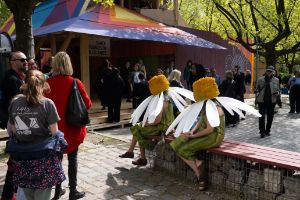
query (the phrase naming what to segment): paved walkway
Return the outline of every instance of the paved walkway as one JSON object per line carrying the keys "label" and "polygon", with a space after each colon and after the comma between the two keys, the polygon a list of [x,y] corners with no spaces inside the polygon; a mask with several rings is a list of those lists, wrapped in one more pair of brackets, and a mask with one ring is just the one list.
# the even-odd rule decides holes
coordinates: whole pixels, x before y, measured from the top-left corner
{"label": "paved walkway", "polygon": [[[182,181],[171,176],[151,169],[149,164],[147,167],[136,167],[131,164],[132,159],[122,159],[117,156],[126,151],[128,144],[124,142],[117,141],[101,136],[89,135],[86,142],[80,147],[79,154],[78,190],[87,192],[83,200],[112,200],[116,199],[125,200],[137,199],[154,200],[173,200],[177,199],[184,200],[216,200],[212,197],[210,192],[199,192],[194,184]],[[6,142],[0,142],[1,155],[0,160],[0,192],[1,194],[6,172],[6,164],[7,158],[3,158],[3,150]],[[63,186],[67,191],[67,192],[61,199],[68,200],[68,181],[64,181]],[[67,163],[65,155],[63,163],[66,174],[67,172]]]}

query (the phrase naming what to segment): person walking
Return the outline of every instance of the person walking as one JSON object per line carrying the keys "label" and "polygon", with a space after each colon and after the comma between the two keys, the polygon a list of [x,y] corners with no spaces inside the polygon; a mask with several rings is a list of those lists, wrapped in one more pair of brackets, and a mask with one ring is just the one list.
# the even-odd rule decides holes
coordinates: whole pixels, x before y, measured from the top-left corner
{"label": "person walking", "polygon": [[[15,95],[20,94],[20,86],[24,83],[25,73],[28,66],[26,55],[23,52],[17,51],[11,53],[10,62],[11,67],[5,74],[2,85],[2,89],[1,112],[1,119],[0,128],[4,129],[7,127],[8,117],[8,109],[10,102]],[[9,159],[7,163],[8,167],[6,175],[2,193],[1,200],[10,200],[14,198],[14,192],[12,180],[13,172],[11,165],[11,159]]]}
{"label": "person walking", "polygon": [[22,189],[27,200],[50,200],[52,186],[62,183],[65,179],[61,161],[63,150],[67,145],[62,133],[58,133],[58,125],[59,117],[55,106],[52,100],[45,98],[43,94],[47,84],[43,73],[37,70],[30,70],[25,79],[25,84],[21,87],[23,94],[18,95],[13,99],[9,108],[9,126],[11,131],[12,139],[7,144],[6,151],[10,154],[12,161],[14,170],[13,181],[14,185],[18,186]]}
{"label": "person walking", "polygon": [[[54,101],[58,112],[61,119],[58,123],[58,129],[65,133],[65,138],[68,143],[68,148],[63,152],[66,153],[68,157],[68,169],[69,185],[70,189],[69,198],[71,200],[79,199],[85,196],[85,192],[79,192],[77,189],[77,174],[78,164],[77,160],[78,154],[78,149],[79,145],[83,142],[86,135],[86,127],[77,126],[71,125],[67,123],[67,116],[66,110],[68,103],[69,96],[70,96],[74,78],[72,77],[73,69],[69,55],[65,52],[58,52],[54,57],[52,70],[53,74],[47,81],[50,85],[51,91],[47,96],[49,98]],[[77,79],[77,83],[78,89],[84,102],[87,109],[91,107],[92,103],[86,91],[82,82]],[[58,199],[64,191],[61,189],[61,185],[57,185],[54,199]]]}
{"label": "person walking", "polygon": [[[256,89],[256,91],[258,94],[256,98],[258,105],[261,116],[259,119],[259,125],[260,135],[262,139],[266,136],[270,136],[270,134],[274,113],[274,111],[275,105],[277,101],[277,95],[279,95],[279,91],[280,89],[279,84],[279,80],[275,77],[274,76],[273,77],[275,68],[272,66],[268,66],[266,69],[265,75],[261,77],[257,80]],[[267,122],[265,125],[265,115],[267,115]]]}

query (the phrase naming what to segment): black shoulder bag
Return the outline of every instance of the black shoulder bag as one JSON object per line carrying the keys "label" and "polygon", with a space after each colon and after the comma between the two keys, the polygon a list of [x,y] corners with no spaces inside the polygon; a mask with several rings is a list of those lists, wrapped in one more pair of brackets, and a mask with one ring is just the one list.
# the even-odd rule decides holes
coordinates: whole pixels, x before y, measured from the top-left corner
{"label": "black shoulder bag", "polygon": [[77,80],[73,78],[73,82],[70,96],[68,101],[67,110],[66,117],[67,115],[67,120],[68,124],[76,126],[84,126],[90,123],[90,118],[89,120],[88,112],[86,108],[85,104],[82,98],[77,86]]}

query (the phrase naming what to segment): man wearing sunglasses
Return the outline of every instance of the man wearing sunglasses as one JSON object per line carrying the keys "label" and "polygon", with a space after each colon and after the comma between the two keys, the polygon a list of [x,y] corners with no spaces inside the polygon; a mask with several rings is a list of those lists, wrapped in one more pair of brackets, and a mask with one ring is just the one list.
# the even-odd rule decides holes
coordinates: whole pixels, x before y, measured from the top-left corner
{"label": "man wearing sunglasses", "polygon": [[[16,95],[20,93],[20,86],[24,83],[25,73],[28,67],[28,63],[25,54],[19,51],[16,51],[11,53],[10,63],[11,67],[5,74],[2,85],[1,114],[1,128],[5,129],[7,125],[8,115],[8,109],[11,99]],[[4,185],[1,199],[13,199],[14,197],[14,192],[13,188],[12,177],[13,173],[11,167],[11,163],[10,158],[7,164],[8,164],[8,170],[6,176],[5,183]]]}

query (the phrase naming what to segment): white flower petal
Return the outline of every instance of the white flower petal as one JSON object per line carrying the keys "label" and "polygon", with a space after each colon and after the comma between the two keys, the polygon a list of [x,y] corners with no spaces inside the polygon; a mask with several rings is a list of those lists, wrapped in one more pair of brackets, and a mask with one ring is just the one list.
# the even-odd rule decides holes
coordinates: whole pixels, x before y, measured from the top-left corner
{"label": "white flower petal", "polygon": [[177,125],[182,119],[183,117],[187,117],[186,115],[190,112],[191,106],[188,107],[180,113],[168,128],[166,132],[166,135],[168,135]]}
{"label": "white flower petal", "polygon": [[173,101],[180,112],[182,112],[184,109],[183,105],[180,103],[174,95],[174,94],[171,90],[167,92],[169,93],[168,94]]}
{"label": "white flower petal", "polygon": [[246,111],[246,112],[254,115],[258,117],[261,117],[260,113],[255,109],[247,104],[238,100],[228,97],[220,97],[223,99],[231,105],[241,110]]}
{"label": "white flower petal", "polygon": [[204,101],[200,101],[202,102],[198,102],[191,105],[191,107],[190,111],[188,115],[188,118],[184,126],[183,131],[183,132],[187,132],[191,129],[193,124],[197,121],[197,117],[198,117],[201,110],[202,110]]}
{"label": "white flower petal", "polygon": [[146,111],[144,115],[144,117],[142,123],[143,128],[144,126],[148,120],[148,117],[149,119],[151,108],[153,111],[153,105],[156,105],[155,101],[156,102],[157,102],[159,97],[160,96],[156,95],[154,97],[153,95],[150,101]]}
{"label": "white flower petal", "polygon": [[150,108],[148,117],[148,121],[149,123],[153,123],[155,120],[157,116],[156,114],[155,116],[156,112],[156,108],[158,104],[160,95],[158,94],[159,95],[155,95],[155,96],[149,105]]}
{"label": "white flower petal", "polygon": [[130,122],[134,125],[138,122],[139,119],[146,109],[153,96],[150,96],[148,97],[137,107],[133,113],[132,113]]}
{"label": "white flower petal", "polygon": [[221,105],[232,115],[234,115],[234,113],[232,109],[231,110],[231,105],[225,100],[221,97],[216,97],[216,98]]}
{"label": "white flower petal", "polygon": [[193,92],[183,88],[175,87],[169,87],[177,93],[195,102],[194,95],[193,97]]}
{"label": "white flower petal", "polygon": [[205,108],[206,106],[206,116],[209,123],[212,127],[218,127],[220,124],[220,120],[218,111],[216,106],[214,102],[210,100],[207,100],[206,104]]}
{"label": "white flower petal", "polygon": [[174,136],[177,137],[183,132],[183,128],[185,124],[189,117],[186,116],[183,118],[182,119],[179,123],[175,131],[175,132]]}
{"label": "white flower petal", "polygon": [[164,101],[164,95],[165,94],[161,93],[157,104],[156,106],[155,113],[154,112],[155,118],[159,115],[163,107]]}
{"label": "white flower petal", "polygon": [[183,99],[181,95],[179,95],[176,91],[171,88],[170,87],[168,91],[171,91],[174,95],[178,101],[180,101],[182,105],[187,106],[187,102]]}

